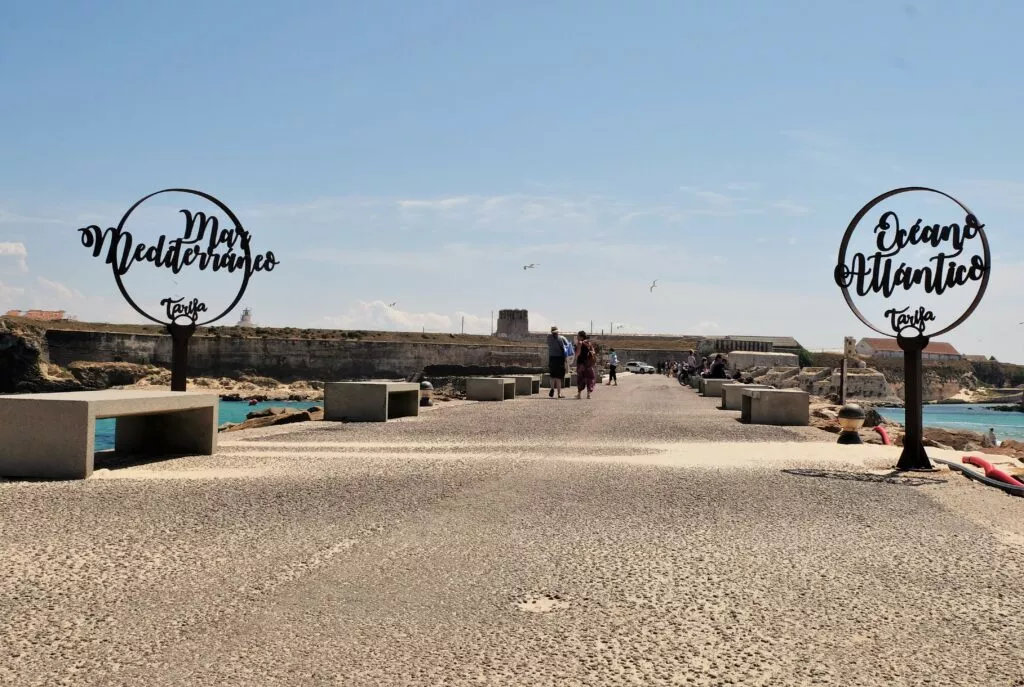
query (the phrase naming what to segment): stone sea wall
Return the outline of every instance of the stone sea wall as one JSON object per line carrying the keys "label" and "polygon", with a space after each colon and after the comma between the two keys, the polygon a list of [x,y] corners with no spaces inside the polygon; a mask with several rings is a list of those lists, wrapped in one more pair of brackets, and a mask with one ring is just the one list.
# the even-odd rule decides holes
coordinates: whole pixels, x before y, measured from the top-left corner
{"label": "stone sea wall", "polygon": [[[344,379],[404,377],[429,367],[502,368],[538,368],[547,365],[547,351],[544,343],[520,342],[475,345],[462,343],[357,341],[292,338],[249,338],[197,336],[192,339],[189,352],[189,374],[196,376],[223,376],[245,371],[277,379]],[[50,362],[66,367],[73,362],[117,362],[170,366],[171,342],[169,336],[85,331],[50,330],[45,333]],[[685,351],[677,351],[618,348],[620,365],[635,359],[654,365],[660,360],[684,359]]]}
{"label": "stone sea wall", "polygon": [[[537,367],[546,364],[546,348],[534,345],[474,345],[460,344],[267,338],[248,338],[197,336],[192,339],[189,351],[189,374],[195,376],[223,376],[247,372],[277,379],[329,379],[400,378],[432,366],[498,367]],[[96,332],[51,330],[45,333],[50,361],[64,367],[76,361],[101,362],[120,362],[169,366],[171,361],[171,342],[168,336]]]}

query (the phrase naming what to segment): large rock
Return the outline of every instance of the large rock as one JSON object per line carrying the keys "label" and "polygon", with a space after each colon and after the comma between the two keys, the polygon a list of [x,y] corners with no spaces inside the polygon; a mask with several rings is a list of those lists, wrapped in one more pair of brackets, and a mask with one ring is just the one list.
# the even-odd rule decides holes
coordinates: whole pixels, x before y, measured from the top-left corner
{"label": "large rock", "polygon": [[107,363],[85,362],[80,361],[69,364],[67,368],[73,377],[86,389],[105,389],[117,386],[127,386],[135,384],[141,380],[159,372],[161,368],[130,363]]}
{"label": "large rock", "polygon": [[[71,391],[82,389],[81,383],[49,363],[44,329],[28,325],[16,324],[8,320],[0,319],[0,393]],[[51,375],[51,368],[56,368],[53,372],[59,373]]]}
{"label": "large rock", "polygon": [[322,419],[322,413],[318,415],[307,411],[288,408],[267,408],[266,411],[273,411],[268,414],[263,414],[265,411],[258,411],[249,414],[250,419],[240,423],[222,426],[220,432],[229,432],[302,422]]}

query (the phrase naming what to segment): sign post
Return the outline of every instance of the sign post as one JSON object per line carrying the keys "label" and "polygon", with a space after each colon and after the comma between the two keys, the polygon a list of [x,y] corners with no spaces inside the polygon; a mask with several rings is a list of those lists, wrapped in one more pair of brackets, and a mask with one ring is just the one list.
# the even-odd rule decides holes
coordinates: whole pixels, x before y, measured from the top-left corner
{"label": "sign post", "polygon": [[[973,313],[984,295],[990,275],[991,256],[984,226],[964,204],[944,192],[924,187],[902,187],[879,195],[860,209],[848,226],[840,247],[834,278],[851,310],[863,324],[882,335],[895,337],[904,354],[906,424],[903,450],[896,467],[900,470],[933,470],[923,444],[923,352],[931,339],[957,327]],[[919,217],[911,226],[901,226],[898,214],[890,209],[879,208],[879,215],[871,227],[873,250],[848,253],[851,242],[862,221],[879,206],[898,196],[906,197],[915,193],[929,209],[939,203],[953,203],[956,222],[927,224]],[[965,310],[957,316],[941,318],[935,310],[943,295],[967,290],[973,286],[977,291]],[[858,299],[879,299],[882,304],[868,304],[884,324],[880,326],[864,315],[854,302]]]}
{"label": "sign post", "polygon": [[[116,284],[126,302],[144,318],[165,326],[172,340],[171,391],[186,391],[189,341],[198,327],[213,323],[229,314],[242,298],[254,273],[271,271],[280,263],[272,251],[253,256],[251,249],[251,236],[228,207],[211,195],[191,189],[173,188],[151,193],[133,204],[122,217],[118,225],[104,230],[95,224],[78,230],[82,245],[111,266]],[[144,263],[177,275],[187,268],[200,272],[241,273],[241,281],[235,296],[228,306],[214,317],[204,318],[209,309],[206,300],[173,296],[159,299],[163,317],[155,316],[132,297],[123,280],[133,267]],[[129,220],[144,204],[158,196],[165,201],[174,196],[180,204],[203,204],[205,210],[179,209],[185,226],[179,237],[162,235],[150,244],[137,240],[128,229]]]}

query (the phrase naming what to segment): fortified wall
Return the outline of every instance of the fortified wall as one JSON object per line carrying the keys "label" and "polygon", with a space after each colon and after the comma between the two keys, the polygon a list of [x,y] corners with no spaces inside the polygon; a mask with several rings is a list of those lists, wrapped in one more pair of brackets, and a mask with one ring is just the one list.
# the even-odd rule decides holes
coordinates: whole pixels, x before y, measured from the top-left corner
{"label": "fortified wall", "polygon": [[[278,379],[344,379],[399,378],[429,367],[504,368],[534,368],[547,366],[547,349],[543,339],[480,344],[397,341],[356,341],[295,338],[195,336],[191,341],[189,352],[189,374],[197,376],[230,376],[243,371]],[[48,330],[45,335],[49,361],[65,367],[73,362],[120,362],[171,366],[171,341],[168,336],[158,335],[64,330]],[[633,359],[653,365],[664,360],[682,360],[687,352],[683,350],[636,349],[617,347],[621,366]]]}
{"label": "fortified wall", "polygon": [[[413,342],[347,341],[288,338],[251,338],[196,336],[191,341],[189,352],[189,374],[197,376],[230,376],[242,370],[277,379],[330,379],[401,378],[430,366],[503,367],[538,367],[546,364],[546,349],[535,345],[515,345]],[[45,333],[50,362],[64,366],[75,361],[100,362],[122,362],[171,366],[171,341],[169,336],[99,332],[51,330]]]}

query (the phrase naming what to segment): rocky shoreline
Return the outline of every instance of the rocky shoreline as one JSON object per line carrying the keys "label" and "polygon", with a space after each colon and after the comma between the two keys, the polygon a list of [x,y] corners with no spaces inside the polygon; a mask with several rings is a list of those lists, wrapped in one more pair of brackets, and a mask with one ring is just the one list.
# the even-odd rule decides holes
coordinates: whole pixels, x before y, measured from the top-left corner
{"label": "rocky shoreline", "polygon": [[[954,430],[932,427],[924,427],[924,445],[928,447],[1003,456],[1017,459],[1024,468],[1024,443],[1011,440],[1003,440],[998,447],[983,447],[984,438],[982,433],[965,430]],[[884,428],[893,445],[902,446],[905,428],[902,424],[886,420],[872,407],[864,404],[867,418],[859,433],[865,444],[884,444],[881,435],[873,428],[879,426]],[[813,398],[811,405],[811,425],[836,435],[841,431],[838,421],[838,412],[841,406],[827,399]]]}

